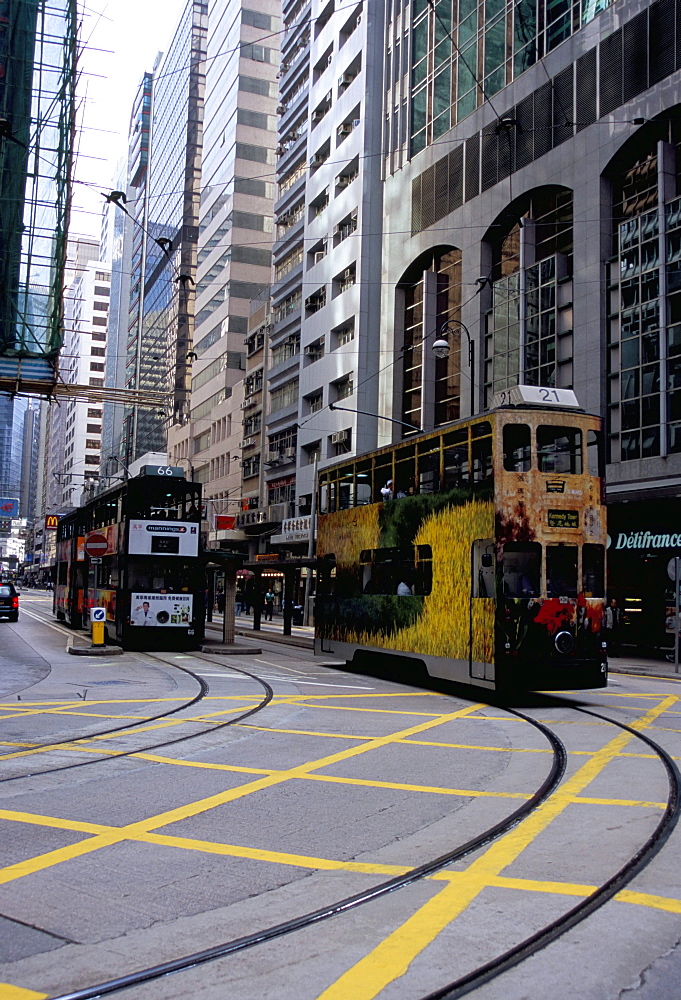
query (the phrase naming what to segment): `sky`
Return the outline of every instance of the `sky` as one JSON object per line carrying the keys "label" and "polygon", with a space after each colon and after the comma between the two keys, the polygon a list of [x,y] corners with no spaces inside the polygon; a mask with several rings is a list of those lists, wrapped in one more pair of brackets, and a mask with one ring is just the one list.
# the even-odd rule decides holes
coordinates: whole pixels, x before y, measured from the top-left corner
{"label": "sky", "polygon": [[103,201],[100,191],[111,190],[117,162],[127,151],[127,134],[132,103],[143,72],[152,69],[157,53],[166,50],[186,0],[85,0],[78,5],[83,14],[80,40],[83,50],[80,62],[78,155],[75,178],[87,184],[76,183],[71,221],[71,236],[99,236]]}

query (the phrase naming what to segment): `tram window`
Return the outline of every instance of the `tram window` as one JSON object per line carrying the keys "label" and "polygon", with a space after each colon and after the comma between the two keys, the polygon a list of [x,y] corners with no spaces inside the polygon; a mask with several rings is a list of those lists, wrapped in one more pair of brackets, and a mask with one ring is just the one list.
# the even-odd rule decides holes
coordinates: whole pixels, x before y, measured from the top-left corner
{"label": "tram window", "polygon": [[[439,490],[439,471],[440,464],[439,441],[431,442],[424,443],[421,447],[429,450],[425,453],[419,453],[417,458],[418,478],[418,492],[425,494],[433,493]],[[436,448],[438,450],[430,450]]]}
{"label": "tram window", "polygon": [[395,452],[395,497],[408,496],[413,495],[415,491],[415,445],[410,445],[399,449]]}
{"label": "tram window", "polygon": [[370,504],[372,496],[371,485],[371,460],[358,463],[355,470],[356,484],[356,506]]}
{"label": "tram window", "polygon": [[374,464],[374,478],[373,493],[374,501],[377,502],[385,499],[385,495],[381,494],[382,489],[386,488],[390,490],[389,484],[393,482],[392,453],[376,457]]}
{"label": "tram window", "polygon": [[492,598],[495,594],[495,566],[494,543],[493,538],[475,539],[472,548],[472,571],[471,588],[473,597]]}
{"label": "tram window", "polygon": [[339,510],[348,509],[354,506],[354,469],[352,465],[338,470],[337,497],[338,495],[337,508]]}
{"label": "tram window", "polygon": [[604,477],[605,473],[604,466],[603,441],[603,436],[601,432],[590,430],[587,433],[587,463],[588,473],[592,476]]}
{"label": "tram window", "polygon": [[473,438],[472,447],[473,483],[482,483],[492,479],[492,448],[491,425],[486,421],[473,426],[472,431]]}
{"label": "tram window", "polygon": [[538,461],[540,471],[546,473],[571,474],[582,474],[582,436],[580,428],[542,425],[537,428]]}
{"label": "tram window", "polygon": [[323,556],[320,562],[319,569],[319,592],[322,594],[334,594],[336,587],[336,558],[335,554],[330,553]]}
{"label": "tram window", "polygon": [[561,597],[568,598],[577,596],[577,558],[578,550],[576,545],[557,544],[547,546],[546,553],[546,566],[547,596],[555,598]]}
{"label": "tram window", "polygon": [[467,428],[444,435],[444,487],[447,488],[468,486],[470,481],[470,473],[468,447],[468,433]]}
{"label": "tram window", "polygon": [[430,546],[422,545],[403,549],[395,547],[369,550],[364,550],[360,555],[360,563],[362,567],[362,593],[372,595],[386,595],[409,596],[408,591],[413,595],[424,596],[430,593],[432,588],[432,551]]}
{"label": "tram window", "polygon": [[327,513],[329,510],[329,485],[327,481],[322,481],[320,488],[319,505],[320,513]]}
{"label": "tram window", "polygon": [[67,585],[67,577],[68,563],[64,562],[60,562],[58,566],[58,584],[63,585]]}
{"label": "tram window", "polygon": [[504,547],[502,561],[503,587],[503,593],[505,597],[526,598],[541,596],[541,544],[535,543],[507,542]]}
{"label": "tram window", "polygon": [[599,598],[605,596],[605,575],[604,571],[605,557],[604,546],[596,544],[584,544],[582,548],[582,588],[585,597]]}
{"label": "tram window", "polygon": [[531,431],[529,426],[525,424],[509,424],[504,425],[503,432],[503,464],[505,470],[519,473],[529,471],[531,467]]}

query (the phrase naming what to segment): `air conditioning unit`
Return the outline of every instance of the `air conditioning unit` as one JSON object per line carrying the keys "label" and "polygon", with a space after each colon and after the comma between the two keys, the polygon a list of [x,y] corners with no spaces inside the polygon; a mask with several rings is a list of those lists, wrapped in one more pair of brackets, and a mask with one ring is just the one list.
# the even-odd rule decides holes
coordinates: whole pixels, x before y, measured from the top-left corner
{"label": "air conditioning unit", "polygon": [[286,113],[287,109],[286,105],[281,104],[277,106],[276,112],[278,115],[282,115]]}
{"label": "air conditioning unit", "polygon": [[354,271],[350,268],[349,268],[344,271],[343,275],[343,279],[345,280],[349,280],[353,278],[354,278]]}
{"label": "air conditioning unit", "polygon": [[344,136],[351,134],[353,127],[350,123],[344,123],[339,127],[338,132],[339,135]]}
{"label": "air conditioning unit", "polygon": [[356,24],[358,27],[362,20],[362,16],[361,12],[360,12],[357,17],[356,22]]}
{"label": "air conditioning unit", "polygon": [[323,110],[315,110],[312,115],[312,121],[318,122],[322,120],[325,116],[326,112]]}
{"label": "air conditioning unit", "polygon": [[294,447],[286,448],[284,453],[286,458],[294,460],[296,456],[296,448]]}
{"label": "air conditioning unit", "polygon": [[243,449],[248,448],[252,446],[257,442],[255,436],[251,436],[244,439],[239,443],[239,447]]}
{"label": "air conditioning unit", "polygon": [[345,73],[340,76],[338,81],[339,87],[346,87],[350,85],[354,79],[354,76],[350,73]]}
{"label": "air conditioning unit", "polygon": [[351,178],[346,175],[340,175],[337,179],[337,186],[342,189],[347,187],[351,182]]}
{"label": "air conditioning unit", "polygon": [[331,436],[331,444],[338,444],[345,443],[348,439],[349,434],[348,430],[344,430],[335,432]]}
{"label": "air conditioning unit", "polygon": [[310,162],[310,166],[320,166],[325,162],[326,158],[325,154],[317,153],[311,157]]}
{"label": "air conditioning unit", "polygon": [[333,54],[330,54],[327,59],[327,66],[331,66],[333,61]]}

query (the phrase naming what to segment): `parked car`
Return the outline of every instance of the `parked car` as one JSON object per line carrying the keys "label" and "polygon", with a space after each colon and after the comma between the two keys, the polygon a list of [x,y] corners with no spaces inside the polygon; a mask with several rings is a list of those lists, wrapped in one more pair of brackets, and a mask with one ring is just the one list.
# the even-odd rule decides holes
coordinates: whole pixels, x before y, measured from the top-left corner
{"label": "parked car", "polygon": [[0,584],[0,617],[5,617],[14,622],[18,622],[19,606],[19,598],[18,593],[14,585],[10,583]]}

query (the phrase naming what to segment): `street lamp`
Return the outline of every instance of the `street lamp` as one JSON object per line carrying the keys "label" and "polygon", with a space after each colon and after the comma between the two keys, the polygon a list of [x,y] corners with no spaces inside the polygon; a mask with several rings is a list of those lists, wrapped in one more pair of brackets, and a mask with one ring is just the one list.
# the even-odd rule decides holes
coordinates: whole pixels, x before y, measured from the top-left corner
{"label": "street lamp", "polygon": [[474,359],[474,344],[470,332],[465,324],[461,320],[455,319],[451,319],[442,325],[439,331],[439,337],[432,345],[433,352],[437,358],[442,359],[448,356],[451,350],[449,342],[445,338],[450,335],[454,335],[456,331],[450,324],[456,324],[465,333],[468,344],[468,364],[470,371],[471,393],[471,411],[473,414],[475,407],[475,382]]}

